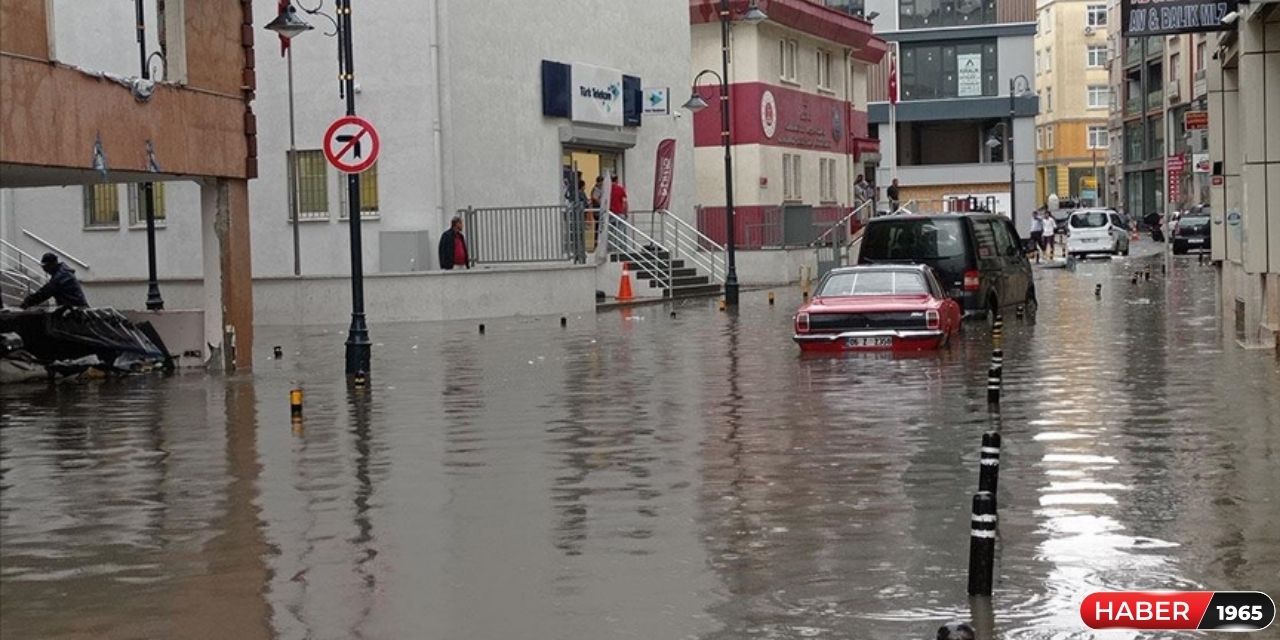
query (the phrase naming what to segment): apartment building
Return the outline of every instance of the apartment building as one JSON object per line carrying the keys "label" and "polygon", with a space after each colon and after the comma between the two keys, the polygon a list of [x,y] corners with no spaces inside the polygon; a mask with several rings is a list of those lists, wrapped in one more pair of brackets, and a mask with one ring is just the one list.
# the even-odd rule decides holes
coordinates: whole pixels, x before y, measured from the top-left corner
{"label": "apartment building", "polygon": [[1035,120],[1036,174],[1036,204],[1043,205],[1051,195],[1092,204],[1105,203],[1109,135],[1107,119],[1111,103],[1108,64],[1108,9],[1106,3],[1098,0],[1039,0],[1037,7],[1037,29],[1034,55],[1036,92],[1040,99],[1040,111]]}
{"label": "apartment building", "polygon": [[916,210],[945,210],[970,197],[998,212],[1012,216],[1022,234],[1029,234],[1031,212],[1036,206],[1034,127],[1040,103],[1034,92],[1034,44],[1036,20],[1035,0],[985,0],[961,3],[938,0],[867,0],[864,9],[873,20],[877,35],[890,42],[898,62],[899,101],[892,109],[888,97],[889,60],[871,70],[869,90],[871,128],[880,141],[882,161],[875,180],[882,188],[895,177],[900,181],[902,198]]}

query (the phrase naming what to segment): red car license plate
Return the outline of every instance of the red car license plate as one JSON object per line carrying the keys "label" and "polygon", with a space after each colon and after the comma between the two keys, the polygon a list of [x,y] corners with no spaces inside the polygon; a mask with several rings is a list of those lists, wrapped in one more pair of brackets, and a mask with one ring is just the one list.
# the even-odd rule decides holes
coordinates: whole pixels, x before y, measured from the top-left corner
{"label": "red car license plate", "polygon": [[851,337],[846,340],[846,345],[852,347],[893,347],[893,337]]}

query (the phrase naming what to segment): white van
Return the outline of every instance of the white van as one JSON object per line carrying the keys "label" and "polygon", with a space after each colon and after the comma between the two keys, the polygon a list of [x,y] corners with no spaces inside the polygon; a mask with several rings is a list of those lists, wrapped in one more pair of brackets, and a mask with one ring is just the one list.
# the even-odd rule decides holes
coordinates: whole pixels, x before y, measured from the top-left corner
{"label": "white van", "polygon": [[1067,251],[1069,256],[1082,257],[1089,254],[1129,255],[1129,233],[1119,215],[1115,212],[1104,209],[1082,209],[1072,213],[1067,220]]}

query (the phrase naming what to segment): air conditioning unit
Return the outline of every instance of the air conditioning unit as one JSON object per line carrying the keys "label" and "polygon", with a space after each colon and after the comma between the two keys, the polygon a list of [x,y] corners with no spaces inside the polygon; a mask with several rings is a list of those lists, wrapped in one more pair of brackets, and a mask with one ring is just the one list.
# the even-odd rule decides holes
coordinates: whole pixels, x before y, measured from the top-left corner
{"label": "air conditioning unit", "polygon": [[1094,31],[1094,27],[1087,24],[1084,28],[1084,34],[1088,36],[1089,35],[1093,35]]}

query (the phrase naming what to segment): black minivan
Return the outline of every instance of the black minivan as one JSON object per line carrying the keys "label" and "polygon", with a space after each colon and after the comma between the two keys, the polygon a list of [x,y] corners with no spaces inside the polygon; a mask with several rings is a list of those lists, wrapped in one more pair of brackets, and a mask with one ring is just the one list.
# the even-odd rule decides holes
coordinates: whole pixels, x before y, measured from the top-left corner
{"label": "black minivan", "polygon": [[991,214],[938,214],[934,215],[903,215],[874,218],[866,225],[858,258],[858,264],[914,263],[928,265],[934,269],[948,296],[960,303],[966,318],[1024,305],[1028,313],[1035,313],[1036,295],[1030,262],[1022,250],[1018,232],[1007,217]]}

